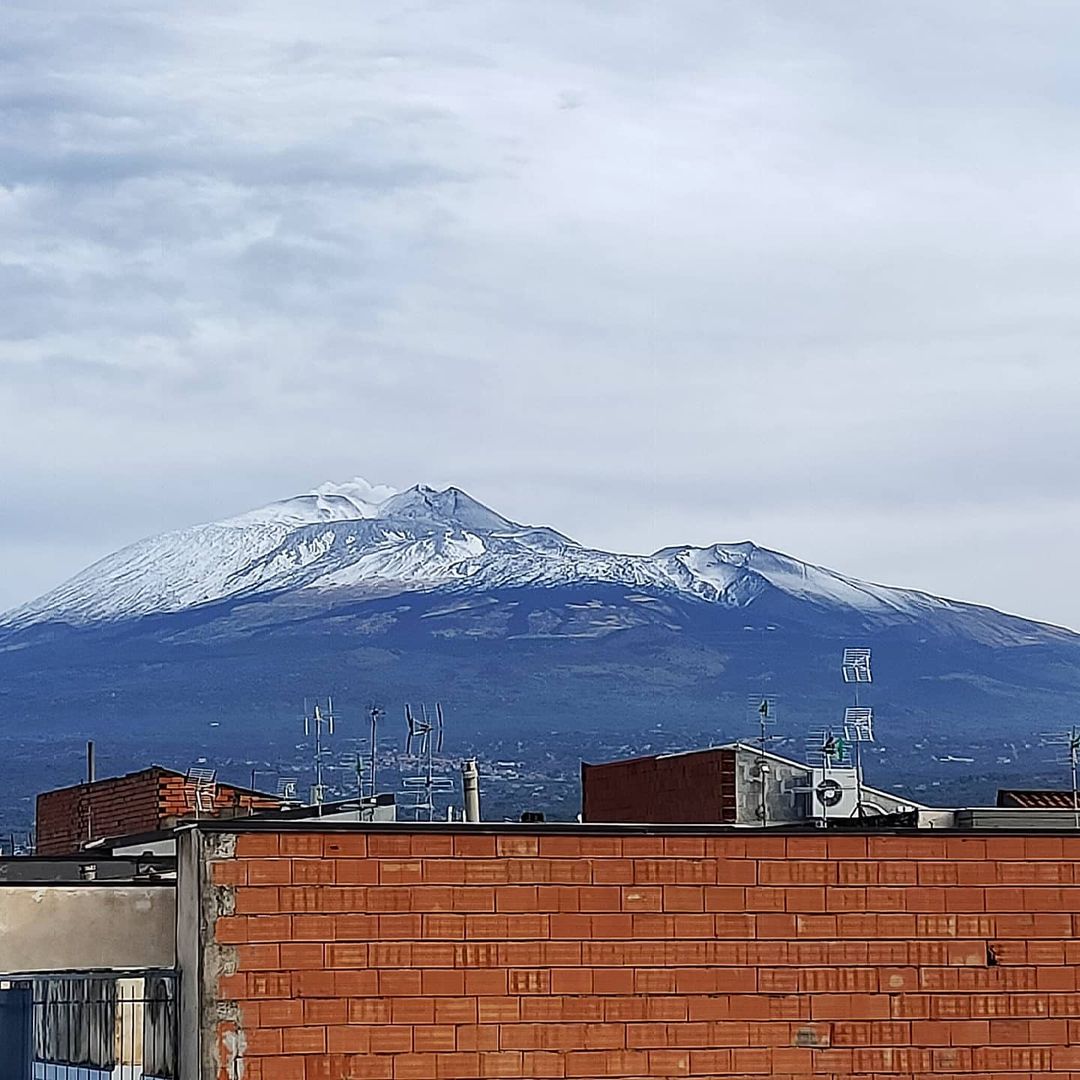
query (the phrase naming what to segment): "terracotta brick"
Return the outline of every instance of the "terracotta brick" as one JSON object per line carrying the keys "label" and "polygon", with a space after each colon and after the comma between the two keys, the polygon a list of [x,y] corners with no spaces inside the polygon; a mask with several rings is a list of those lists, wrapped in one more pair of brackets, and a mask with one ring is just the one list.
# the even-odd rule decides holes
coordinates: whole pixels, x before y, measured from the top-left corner
{"label": "terracotta brick", "polygon": [[229,944],[246,943],[248,939],[248,916],[220,916],[214,922],[214,939],[221,944]]}
{"label": "terracotta brick", "polygon": [[435,1024],[431,1022],[424,1024],[413,1026],[413,1043],[416,1051],[439,1053],[445,1053],[456,1049],[456,1036],[457,1028],[451,1024]]}
{"label": "terracotta brick", "polygon": [[278,853],[283,856],[301,856],[321,858],[324,854],[323,835],[316,833],[299,833],[288,832],[280,834],[278,844]]}
{"label": "terracotta brick", "polygon": [[260,1027],[270,1029],[304,1025],[304,1003],[298,1000],[263,1001],[258,1004],[258,1021]]}
{"label": "terracotta brick", "polygon": [[322,1053],[326,1051],[326,1028],[319,1026],[296,1026],[282,1029],[282,1048],[284,1053],[289,1054],[293,1053],[308,1054]]}
{"label": "terracotta brick", "polygon": [[242,885],[247,883],[247,863],[233,859],[228,860],[216,860],[211,865],[211,879],[214,885]]}
{"label": "terracotta brick", "polygon": [[378,883],[379,877],[379,862],[373,859],[361,858],[342,858],[333,860],[333,879],[340,885],[373,885]]}
{"label": "terracotta brick", "polygon": [[393,1059],[393,1080],[429,1080],[436,1075],[437,1062],[434,1053],[406,1053],[395,1055]]}
{"label": "terracotta brick", "polygon": [[290,861],[290,879],[293,883],[301,885],[308,884],[328,884],[333,883],[336,863],[330,860],[295,858]]}
{"label": "terracotta brick", "polygon": [[251,942],[288,942],[292,935],[291,916],[285,915],[258,914],[249,916],[246,920],[247,940]]}
{"label": "terracotta brick", "polygon": [[253,859],[246,864],[247,883],[252,886],[263,885],[276,885],[289,884],[291,880],[291,863],[288,859],[268,858]]}
{"label": "terracotta brick", "polygon": [[321,993],[317,996],[329,996],[352,997],[384,993],[382,986],[381,973],[374,970],[338,970],[324,973],[330,976],[331,990],[329,994]]}
{"label": "terracotta brick", "polygon": [[454,1024],[473,1023],[477,1022],[477,999],[468,997],[466,998],[441,998],[435,999],[435,1019],[437,1024]]}
{"label": "terracotta brick", "polygon": [[367,854],[367,838],[366,834],[350,833],[333,833],[324,836],[323,841],[324,856],[328,858],[364,858]]}
{"label": "terracotta brick", "polygon": [[431,834],[417,834],[410,837],[409,854],[426,858],[451,856],[453,852],[453,837],[449,835]]}
{"label": "terracotta brick", "polygon": [[280,944],[280,967],[286,970],[293,971],[308,969],[322,970],[325,966],[325,952],[324,947],[321,943],[311,942],[289,942]]}
{"label": "terracotta brick", "polygon": [[370,1052],[375,1053],[404,1053],[411,1052],[413,1048],[413,1027],[405,1025],[385,1025],[370,1028],[368,1032]]}
{"label": "terracotta brick", "polygon": [[340,999],[310,999],[303,1002],[303,1013],[304,1023],[310,1025],[342,1025],[348,1022],[348,1004],[346,1000]]}
{"label": "terracotta brick", "polygon": [[480,1075],[479,1054],[467,1052],[456,1052],[437,1055],[436,1060],[436,1077],[440,1079],[445,1078],[449,1080],[470,1080]]}
{"label": "terracotta brick", "polygon": [[453,836],[453,854],[458,857],[477,858],[494,858],[496,854],[496,837],[489,835],[472,835],[464,834]]}
{"label": "terracotta brick", "polygon": [[263,1080],[305,1080],[305,1071],[304,1058],[300,1056],[279,1056],[272,1058],[267,1058],[261,1064],[261,1068]]}
{"label": "terracotta brick", "polygon": [[256,944],[237,945],[236,950],[238,968],[243,971],[276,970],[280,968],[279,945],[262,943]]}
{"label": "terracotta brick", "polygon": [[236,856],[243,859],[252,858],[261,858],[277,855],[279,850],[279,834],[270,832],[249,832],[238,835],[236,843]]}

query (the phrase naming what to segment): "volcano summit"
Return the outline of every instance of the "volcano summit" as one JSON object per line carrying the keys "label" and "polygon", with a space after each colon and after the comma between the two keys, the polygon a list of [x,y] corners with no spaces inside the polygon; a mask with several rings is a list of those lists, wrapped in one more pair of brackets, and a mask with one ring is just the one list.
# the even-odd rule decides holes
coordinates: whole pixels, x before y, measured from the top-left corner
{"label": "volcano summit", "polygon": [[[139,541],[97,563],[43,596],[0,617],[0,707],[5,714],[0,789],[21,800],[33,789],[27,771],[40,772],[41,739],[47,739],[56,782],[78,779],[82,739],[93,738],[125,768],[168,754],[182,762],[200,756],[237,766],[237,781],[262,765],[301,771],[295,720],[302,697],[332,692],[339,707],[360,716],[369,704],[441,699],[451,719],[457,748],[517,761],[537,803],[572,805],[579,759],[695,745],[752,734],[746,699],[766,684],[779,701],[778,746],[799,757],[807,730],[836,722],[847,702],[837,666],[844,645],[873,646],[878,743],[867,777],[932,797],[990,800],[995,781],[1058,782],[1059,764],[1036,737],[1080,707],[1080,636],[1064,629],[912,590],[866,583],[747,542],[665,548],[650,555],[617,554],[584,547],[552,528],[514,523],[456,488],[415,487],[399,492],[357,481],[329,485],[229,519]],[[961,751],[976,762],[959,775],[953,760]],[[34,726],[17,722],[32,701]],[[359,749],[360,725],[343,750]]]}

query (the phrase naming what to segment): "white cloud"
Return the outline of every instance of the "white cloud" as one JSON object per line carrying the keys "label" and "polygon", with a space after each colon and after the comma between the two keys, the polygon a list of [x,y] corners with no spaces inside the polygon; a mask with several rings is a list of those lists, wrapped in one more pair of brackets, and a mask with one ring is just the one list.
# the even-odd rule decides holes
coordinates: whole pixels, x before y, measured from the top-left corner
{"label": "white cloud", "polygon": [[930,589],[1080,626],[1080,591],[1065,575],[1080,528],[1075,422],[1080,396],[1074,351],[1078,329],[1077,80],[1071,48],[1080,14],[1066,3],[792,4],[509,2],[147,4],[142,0],[48,11],[26,1],[8,6],[0,138],[0,296],[0,450],[5,464],[0,494],[0,606],[17,602],[135,535],[231,513],[335,477],[459,483],[512,517],[547,522],[583,540],[624,549],[747,537],[851,573]]}

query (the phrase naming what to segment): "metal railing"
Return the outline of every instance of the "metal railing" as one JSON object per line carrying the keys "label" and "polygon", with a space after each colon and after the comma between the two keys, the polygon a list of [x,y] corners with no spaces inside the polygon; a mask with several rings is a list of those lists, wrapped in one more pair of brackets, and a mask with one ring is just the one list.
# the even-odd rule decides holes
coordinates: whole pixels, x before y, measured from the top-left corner
{"label": "metal railing", "polygon": [[8,1065],[28,1080],[176,1080],[178,1073],[178,980],[175,972],[147,972],[121,975],[65,975],[17,982],[0,995],[11,994],[7,1009],[0,1009],[0,1040],[11,1039],[13,1046],[22,1041],[25,1070],[20,1061]]}

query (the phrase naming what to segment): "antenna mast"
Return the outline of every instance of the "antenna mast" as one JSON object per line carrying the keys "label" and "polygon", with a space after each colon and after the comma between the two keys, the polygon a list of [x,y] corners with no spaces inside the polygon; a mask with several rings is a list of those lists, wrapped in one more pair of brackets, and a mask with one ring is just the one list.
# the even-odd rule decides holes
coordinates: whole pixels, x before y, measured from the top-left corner
{"label": "antenna mast", "polygon": [[434,793],[453,791],[454,783],[449,777],[436,776],[434,772],[434,754],[442,752],[444,739],[445,723],[441,704],[437,703],[435,719],[430,719],[426,706],[422,705],[420,719],[414,715],[409,704],[405,704],[405,715],[407,726],[406,755],[422,762],[424,770],[421,774],[403,778],[402,783],[405,792],[413,796],[415,801],[411,807],[415,813],[415,821],[424,820],[423,813],[429,822],[434,820]]}
{"label": "antenna mast", "polygon": [[1078,793],[1078,754],[1080,754],[1080,732],[1074,724],[1069,733],[1069,747],[1073,809],[1074,815],[1074,828],[1080,829],[1080,793]]}
{"label": "antenna mast", "polygon": [[758,816],[763,827],[768,825],[768,779],[770,768],[767,756],[768,745],[771,738],[767,729],[775,723],[775,698],[767,693],[767,686],[769,679],[766,645],[766,635],[779,629],[776,625],[768,624],[757,627],[748,625],[743,627],[744,632],[760,632],[761,654],[761,686],[759,694],[751,694],[749,700],[750,708],[754,710],[759,729],[757,771],[760,784],[760,801],[758,811]]}
{"label": "antenna mast", "polygon": [[1080,787],[1078,787],[1078,772],[1080,772],[1080,727],[1073,725],[1067,732],[1044,733],[1041,737],[1048,745],[1064,745],[1067,750],[1071,782],[1071,800],[1074,819],[1074,828],[1080,830]]}
{"label": "antenna mast", "polygon": [[844,683],[854,686],[854,706],[845,709],[844,730],[845,739],[854,745],[856,778],[856,815],[861,819],[864,815],[861,746],[863,742],[874,742],[872,708],[859,706],[859,684],[872,684],[871,653],[870,648],[846,648],[843,653],[842,672]]}
{"label": "antenna mast", "polygon": [[314,705],[312,713],[308,715],[305,701],[304,730],[305,736],[314,736],[314,761],[315,783],[311,793],[312,803],[316,806],[318,816],[322,815],[322,806],[325,800],[325,789],[323,781],[323,749],[322,742],[324,726],[328,736],[334,735],[334,718],[332,698],[328,697],[325,714],[317,701]]}
{"label": "antenna mast", "polygon": [[[384,712],[378,705],[372,704],[369,714],[370,722],[370,749],[371,755],[370,759],[369,780],[370,789],[369,794],[373,800],[377,794],[377,732],[379,720],[383,717]],[[361,781],[361,796],[363,796],[363,785]]]}

